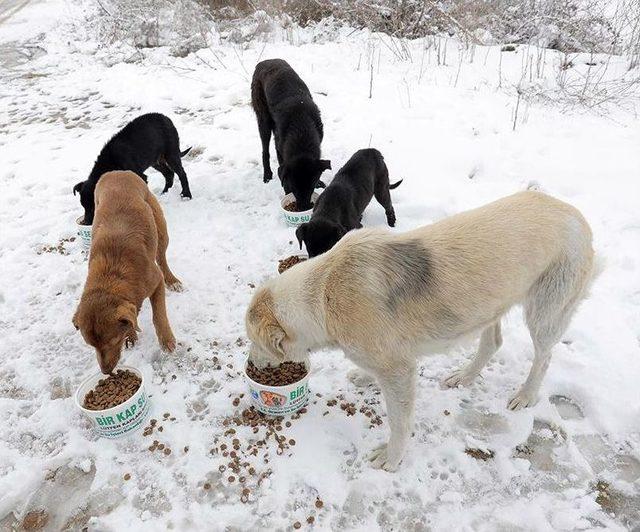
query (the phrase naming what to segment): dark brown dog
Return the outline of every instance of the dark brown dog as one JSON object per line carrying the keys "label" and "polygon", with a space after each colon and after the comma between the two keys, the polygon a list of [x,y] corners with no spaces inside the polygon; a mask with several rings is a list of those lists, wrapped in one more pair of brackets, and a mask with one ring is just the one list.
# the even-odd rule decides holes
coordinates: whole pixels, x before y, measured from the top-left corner
{"label": "dark brown dog", "polygon": [[151,301],[153,321],[161,347],[168,352],[174,351],[176,342],[167,317],[165,302],[165,284],[170,290],[179,291],[183,286],[169,269],[165,255],[168,244],[167,226],[161,207],[142,179],[131,171],[113,171],[103,175],[96,186],[95,195],[96,206],[88,276],[80,302],[73,319],[76,329],[80,330],[85,341],[96,349],[98,362],[103,373],[111,373],[119,361],[123,345],[133,345],[137,339],[138,326],[137,317],[143,302],[147,297]]}

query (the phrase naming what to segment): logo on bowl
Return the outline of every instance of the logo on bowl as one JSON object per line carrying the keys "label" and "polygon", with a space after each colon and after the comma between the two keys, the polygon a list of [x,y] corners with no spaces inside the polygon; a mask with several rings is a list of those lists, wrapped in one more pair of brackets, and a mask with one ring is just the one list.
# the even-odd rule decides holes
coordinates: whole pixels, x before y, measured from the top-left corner
{"label": "logo on bowl", "polygon": [[261,391],[260,396],[262,401],[266,406],[273,407],[280,407],[285,405],[287,401],[287,397],[283,395],[274,392],[266,391]]}

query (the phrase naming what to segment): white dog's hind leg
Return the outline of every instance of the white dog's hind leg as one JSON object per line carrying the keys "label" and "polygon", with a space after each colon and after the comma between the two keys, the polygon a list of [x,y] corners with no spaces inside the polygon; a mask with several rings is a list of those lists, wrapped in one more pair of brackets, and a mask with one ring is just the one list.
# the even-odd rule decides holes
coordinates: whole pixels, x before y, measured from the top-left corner
{"label": "white dog's hind leg", "polygon": [[390,437],[388,442],[374,449],[368,458],[372,463],[372,467],[393,471],[397,469],[405,453],[413,426],[415,396],[416,366],[414,362],[402,367],[394,367],[388,372],[376,376],[384,395],[387,408],[387,417],[390,428]]}
{"label": "white dog's hind leg", "polygon": [[513,398],[509,402],[507,407],[511,410],[518,410],[532,405],[536,402],[539,389],[550,362],[551,356],[550,347],[547,345],[542,345],[534,341],[535,349],[534,360],[529,374],[524,384]]}
{"label": "white dog's hind leg", "polygon": [[508,409],[517,410],[534,404],[542,381],[549,365],[551,356],[551,348],[557,343],[568,326],[571,318],[578,304],[584,295],[592,270],[592,253],[587,250],[586,254],[575,253],[567,257],[543,274],[530,290],[525,303],[525,318],[534,346],[534,360],[529,374],[524,384],[508,404]]}
{"label": "white dog's hind leg", "polygon": [[493,355],[499,349],[502,343],[501,325],[499,321],[484,330],[481,336],[477,354],[468,364],[454,372],[442,382],[448,387],[467,386],[477,377]]}

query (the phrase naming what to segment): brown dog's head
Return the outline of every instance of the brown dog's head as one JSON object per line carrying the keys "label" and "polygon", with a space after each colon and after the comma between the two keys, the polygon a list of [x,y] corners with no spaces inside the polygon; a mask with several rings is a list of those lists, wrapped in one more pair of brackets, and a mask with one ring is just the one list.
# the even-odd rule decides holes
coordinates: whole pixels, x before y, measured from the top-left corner
{"label": "brown dog's head", "polygon": [[124,344],[133,345],[137,339],[138,326],[137,321],[138,308],[134,304],[112,294],[100,291],[93,291],[84,295],[73,318],[73,323],[77,330],[80,330],[85,342],[95,348],[99,365],[104,374],[111,373],[119,361],[122,349]]}

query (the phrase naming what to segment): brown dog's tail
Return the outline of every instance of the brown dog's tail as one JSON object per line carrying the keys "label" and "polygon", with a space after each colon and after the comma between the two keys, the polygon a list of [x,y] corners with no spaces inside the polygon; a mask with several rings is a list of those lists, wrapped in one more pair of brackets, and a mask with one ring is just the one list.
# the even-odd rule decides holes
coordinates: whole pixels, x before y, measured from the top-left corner
{"label": "brown dog's tail", "polygon": [[179,153],[181,158],[188,154],[192,148],[193,147],[190,147],[185,150]]}
{"label": "brown dog's tail", "polygon": [[397,182],[389,185],[389,189],[394,189],[398,187],[403,181],[403,179],[402,179]]}

